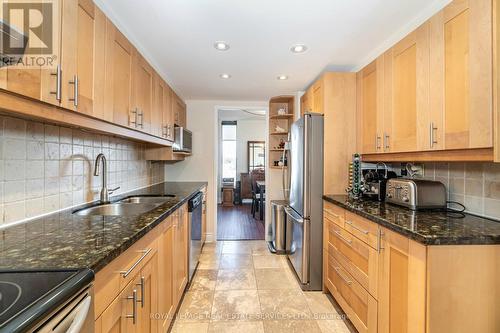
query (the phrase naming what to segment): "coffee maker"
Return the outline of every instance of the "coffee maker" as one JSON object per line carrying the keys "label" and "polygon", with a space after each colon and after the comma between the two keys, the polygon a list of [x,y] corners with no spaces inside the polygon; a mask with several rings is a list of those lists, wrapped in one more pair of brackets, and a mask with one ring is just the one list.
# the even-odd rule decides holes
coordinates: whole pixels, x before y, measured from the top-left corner
{"label": "coffee maker", "polygon": [[[366,169],[362,170],[363,182],[361,191],[362,189],[363,196],[368,197],[372,199],[380,201],[384,201],[386,196],[386,188],[387,180],[391,178],[396,178],[397,176],[395,172],[389,171],[387,165],[383,162],[378,162],[375,167],[375,169]],[[381,165],[385,168],[380,169]]]}

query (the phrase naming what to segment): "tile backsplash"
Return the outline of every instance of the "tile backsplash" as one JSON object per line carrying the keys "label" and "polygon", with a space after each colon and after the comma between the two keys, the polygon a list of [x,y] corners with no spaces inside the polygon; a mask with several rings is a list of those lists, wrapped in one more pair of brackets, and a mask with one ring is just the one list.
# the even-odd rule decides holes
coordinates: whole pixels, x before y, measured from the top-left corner
{"label": "tile backsplash", "polygon": [[474,214],[500,220],[500,164],[490,163],[425,163],[424,179],[437,180],[445,184],[448,191],[448,197],[450,201],[456,201],[461,203],[466,206],[467,211]]}
{"label": "tile backsplash", "polygon": [[120,187],[116,194],[164,181],[164,164],[144,161],[145,144],[80,130],[9,117],[1,116],[0,124],[0,224],[10,223],[37,216],[98,199],[103,174],[97,177],[93,176],[95,159],[99,153],[104,153],[108,163],[108,188]]}

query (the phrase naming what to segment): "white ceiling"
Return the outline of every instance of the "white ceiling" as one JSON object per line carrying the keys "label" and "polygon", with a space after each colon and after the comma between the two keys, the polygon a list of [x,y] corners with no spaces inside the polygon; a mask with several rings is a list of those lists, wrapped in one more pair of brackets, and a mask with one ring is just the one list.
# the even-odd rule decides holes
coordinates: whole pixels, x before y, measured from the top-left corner
{"label": "white ceiling", "polygon": [[[98,5],[136,46],[164,78],[184,99],[265,100],[276,95],[293,93],[302,90],[324,70],[335,70],[350,71],[359,69],[447,4],[451,0],[167,0],[95,0]],[[296,43],[305,43],[309,49],[305,54],[291,54],[290,47]],[[214,49],[212,44],[218,40],[227,41],[231,47],[229,51],[221,52]],[[279,81],[275,78],[282,73],[290,77],[287,81]],[[223,80],[218,77],[222,73],[232,74],[232,79]]]}
{"label": "white ceiling", "polygon": [[260,120],[264,122],[266,121],[266,112],[268,111],[261,108],[236,109],[232,108],[223,108],[218,110],[218,116],[219,120],[228,120],[232,121],[243,120]]}

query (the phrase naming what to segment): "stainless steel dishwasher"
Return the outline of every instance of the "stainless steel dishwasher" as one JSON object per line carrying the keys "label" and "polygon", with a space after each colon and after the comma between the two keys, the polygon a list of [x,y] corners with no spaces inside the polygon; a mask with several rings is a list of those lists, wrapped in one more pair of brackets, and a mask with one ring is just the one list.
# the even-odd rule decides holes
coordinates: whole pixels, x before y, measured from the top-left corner
{"label": "stainless steel dishwasher", "polygon": [[203,192],[198,192],[195,196],[188,201],[189,230],[190,239],[189,246],[189,281],[191,281],[197,266],[201,252],[202,244],[202,221],[203,199]]}

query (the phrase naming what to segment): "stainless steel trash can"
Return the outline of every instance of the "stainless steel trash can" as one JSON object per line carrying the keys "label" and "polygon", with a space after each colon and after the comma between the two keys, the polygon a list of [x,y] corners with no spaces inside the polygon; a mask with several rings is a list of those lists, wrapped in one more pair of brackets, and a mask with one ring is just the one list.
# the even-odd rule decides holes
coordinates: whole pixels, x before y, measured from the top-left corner
{"label": "stainless steel trash can", "polygon": [[287,234],[286,227],[286,214],[284,208],[288,203],[287,201],[283,200],[271,200],[272,234],[272,240],[269,245],[271,252],[279,254],[283,254],[287,252],[286,243]]}

